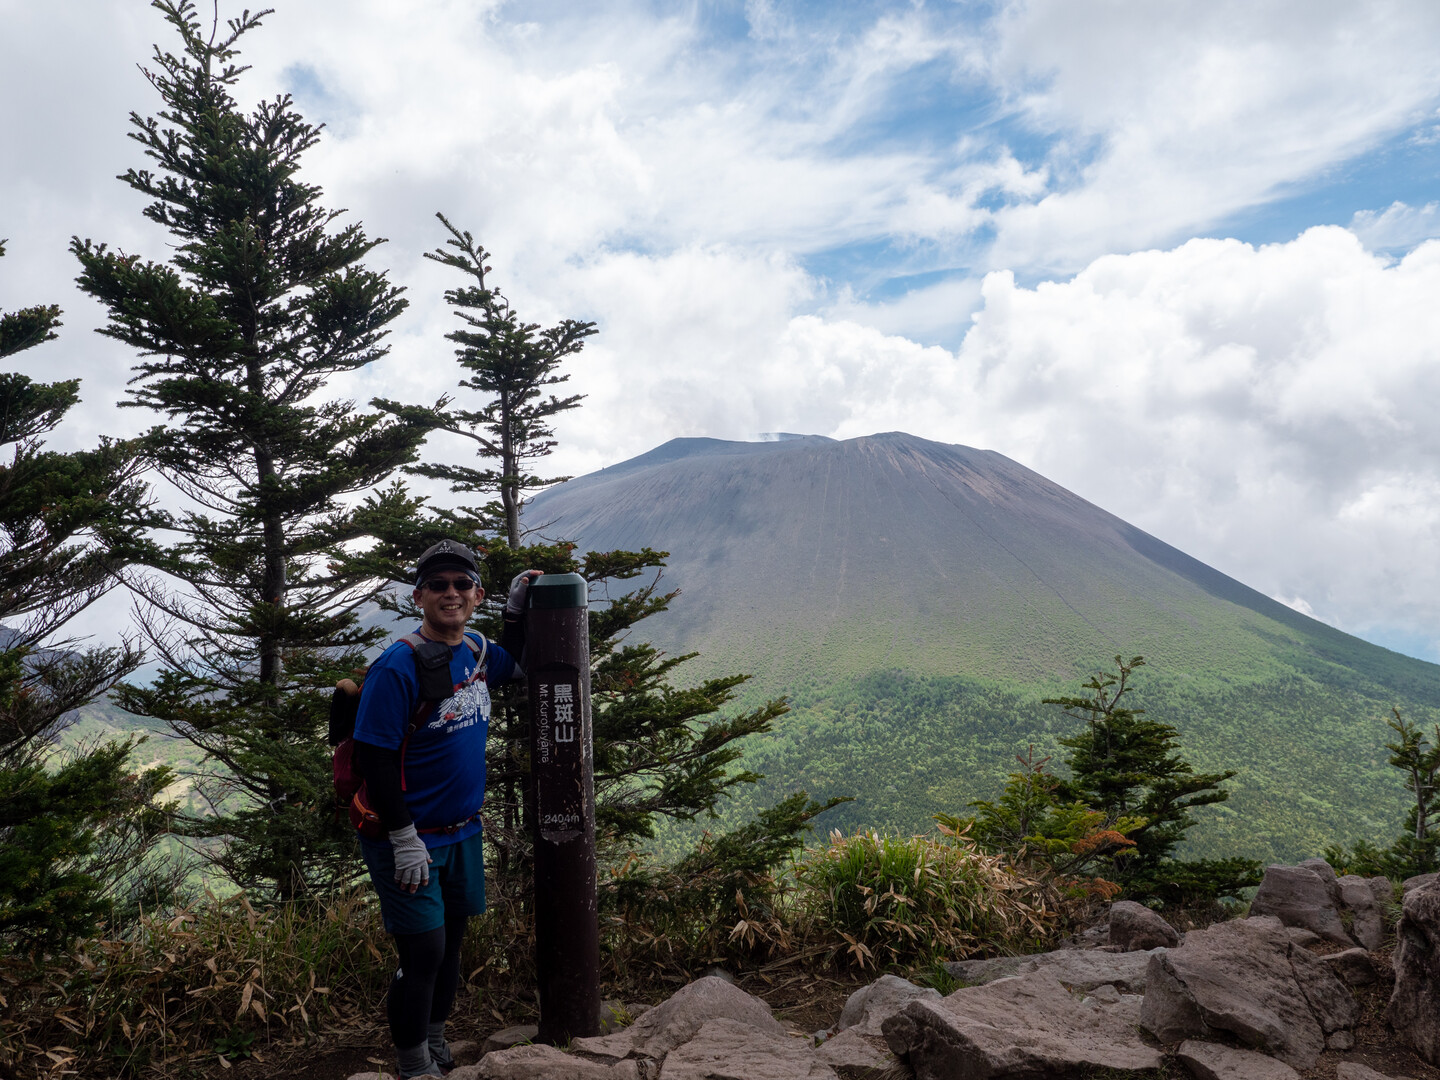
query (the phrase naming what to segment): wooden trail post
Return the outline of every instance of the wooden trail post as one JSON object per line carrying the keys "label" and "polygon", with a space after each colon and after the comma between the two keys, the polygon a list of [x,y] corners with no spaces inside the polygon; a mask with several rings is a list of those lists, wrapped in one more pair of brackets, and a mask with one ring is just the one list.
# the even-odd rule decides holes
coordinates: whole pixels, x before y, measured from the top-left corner
{"label": "wooden trail post", "polygon": [[522,663],[527,676],[531,711],[530,756],[534,795],[535,911],[539,1008],[539,1041],[554,1044],[599,1033],[600,994],[592,735],[588,651],[588,588],[580,574],[545,574],[530,583],[527,600],[526,646]]}

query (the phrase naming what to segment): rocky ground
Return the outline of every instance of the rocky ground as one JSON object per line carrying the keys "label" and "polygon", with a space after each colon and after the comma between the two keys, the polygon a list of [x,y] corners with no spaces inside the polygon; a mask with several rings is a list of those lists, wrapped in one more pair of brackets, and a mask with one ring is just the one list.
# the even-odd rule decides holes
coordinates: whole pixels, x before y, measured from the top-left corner
{"label": "rocky ground", "polygon": [[[1406,881],[1402,915],[1395,924],[1393,886],[1383,879],[1339,878],[1319,859],[1294,867],[1270,867],[1247,917],[1180,934],[1152,911],[1128,902],[1113,904],[1108,919],[1062,949],[1038,955],[957,962],[946,966],[962,986],[945,996],[890,974],[862,985],[803,973],[699,978],[650,1008],[631,1002],[608,1035],[576,1040],[568,1049],[513,1043],[528,1032],[471,1040],[450,1080],[806,1080],[1120,1077],[1216,1080],[1372,1080],[1440,1078],[1440,980],[1440,879]],[[361,1044],[308,1055],[308,1060],[253,1063],[232,1068],[230,1076],[291,1076],[312,1080],[372,1077],[389,1063],[382,1030]]]}

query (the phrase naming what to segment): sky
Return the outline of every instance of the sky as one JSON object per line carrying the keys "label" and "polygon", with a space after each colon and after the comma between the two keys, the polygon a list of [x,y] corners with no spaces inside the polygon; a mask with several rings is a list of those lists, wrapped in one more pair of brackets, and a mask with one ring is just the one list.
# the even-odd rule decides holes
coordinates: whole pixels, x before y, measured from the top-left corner
{"label": "sky", "polygon": [[[592,319],[600,331],[567,367],[586,404],[559,420],[555,473],[583,474],[682,435],[746,440],[781,431],[845,438],[892,430],[1001,452],[1241,581],[1341,629],[1427,660],[1440,654],[1440,150],[1440,6],[1432,2],[1004,0],[511,3],[475,0],[284,0],[244,42],[243,103],[286,93],[326,131],[301,174],[385,243],[368,260],[406,288],[411,307],[393,327],[390,356],[334,386],[335,395],[431,402],[456,385],[443,293],[454,273],[421,257],[443,241],[440,210],[492,252],[493,278],[529,322]],[[55,302],[67,311],[61,339],[15,358],[32,378],[81,377],[83,399],[50,443],[64,450],[148,426],[151,416],[116,407],[135,357],[96,333],[103,313],[75,288],[72,234],[159,259],[167,241],[116,174],[144,160],[126,135],[129,113],[153,114],[159,101],[138,67],[169,31],[142,0],[0,1],[0,238],[0,309]],[[461,462],[469,447],[433,439],[427,454]]]}

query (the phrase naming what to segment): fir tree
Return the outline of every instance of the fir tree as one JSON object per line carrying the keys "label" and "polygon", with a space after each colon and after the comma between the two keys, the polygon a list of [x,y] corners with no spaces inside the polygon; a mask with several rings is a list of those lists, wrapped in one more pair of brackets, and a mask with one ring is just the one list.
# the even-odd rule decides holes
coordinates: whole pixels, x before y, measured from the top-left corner
{"label": "fir tree", "polygon": [[[89,932],[107,909],[117,878],[138,865],[160,821],[154,798],[171,777],[164,768],[134,776],[127,764],[134,739],[52,755],[48,746],[74,711],[99,696],[136,667],[143,656],[131,641],[115,647],[74,649],[74,641],[53,638],[114,584],[122,567],[145,550],[143,532],[154,522],[147,487],[136,478],[146,464],[138,442],[105,440],[94,450],[65,453],[43,450],[43,440],[78,400],[78,380],[41,384],[15,372],[0,372],[0,522],[0,623],[0,680],[0,940],[57,947],[73,936]],[[38,306],[0,315],[0,359],[55,338],[61,314],[57,306]]]}
{"label": "fir tree", "polygon": [[1066,759],[1072,776],[1057,788],[1057,794],[1105,814],[1109,822],[1139,818],[1143,824],[1123,830],[1134,846],[1115,862],[1114,876],[1134,895],[1156,897],[1170,903],[1210,900],[1258,882],[1258,863],[1240,858],[1187,863],[1173,859],[1173,850],[1195,824],[1193,809],[1225,801],[1230,794],[1219,785],[1236,774],[1232,771],[1210,774],[1198,773],[1178,752],[1179,732],[1174,726],[1144,718],[1144,710],[1125,705],[1126,695],[1133,693],[1129,677],[1145,663],[1139,655],[1127,661],[1116,655],[1116,674],[1098,673],[1082,686],[1089,694],[1046,699],[1044,703],[1062,706],[1068,715],[1085,723],[1079,733],[1057,740],[1072,751]]}
{"label": "fir tree", "polygon": [[[491,463],[482,468],[428,463],[407,467],[407,472],[449,482],[451,492],[498,496],[486,504],[441,515],[450,524],[473,534],[498,533],[514,549],[521,544],[520,514],[526,492],[564,481],[569,477],[542,478],[529,471],[529,462],[549,455],[556,444],[550,419],[579,405],[582,395],[546,396],[546,388],[561,385],[570,377],[558,371],[561,361],[582,351],[586,338],[596,333],[594,323],[568,319],[548,328],[524,322],[501,292],[486,283],[489,256],[468,231],[459,230],[441,214],[436,214],[452,237],[425,257],[456,269],[474,282],[445,292],[445,298],[466,326],[446,336],[458,345],[455,359],[472,375],[458,385],[488,398],[478,410],[453,409],[444,414],[443,429],[476,442],[478,457]],[[382,403],[401,416],[408,410],[392,402]]]}
{"label": "fir tree", "polygon": [[158,470],[185,499],[167,525],[171,542],[150,564],[183,588],[152,579],[142,592],[150,607],[142,628],[166,666],[152,687],[123,692],[126,709],[161,719],[205,751],[212,768],[203,787],[215,814],[186,819],[188,835],[217,840],[206,851],[235,882],[288,899],[354,873],[352,831],[333,819],[323,735],[327,686],[337,670],[353,667],[375,635],[357,628],[355,611],[383,585],[376,573],[414,545],[417,504],[398,486],[376,487],[413,457],[434,418],[419,408],[398,419],[323,396],[329,378],[359,369],[385,355],[387,327],[406,307],[399,288],[361,262],[379,242],[320,205],[320,189],[299,179],[300,161],[321,135],[283,95],[242,112],[231,93],[242,75],[237,44],[269,11],[203,27],[192,0],[155,0],[181,41],[179,54],[157,48],[147,76],[164,104],[157,118],[131,114],[132,133],[156,169],[130,169],[120,179],[151,201],[143,213],[168,232],[175,253],[164,263],[77,240],[71,245],[82,266],[80,285],[110,310],[104,333],[139,351],[130,405],[154,410],[165,420],[149,437]]}

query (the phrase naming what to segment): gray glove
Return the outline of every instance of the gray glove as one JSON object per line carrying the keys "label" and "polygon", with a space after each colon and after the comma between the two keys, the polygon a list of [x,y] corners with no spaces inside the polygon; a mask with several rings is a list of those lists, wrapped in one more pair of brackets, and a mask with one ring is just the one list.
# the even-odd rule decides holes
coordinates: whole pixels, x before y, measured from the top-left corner
{"label": "gray glove", "polygon": [[532,569],[524,571],[514,577],[511,582],[505,610],[507,615],[518,616],[523,614],[529,586],[533,577],[543,576],[541,571]]}
{"label": "gray glove", "polygon": [[404,889],[413,892],[420,886],[428,885],[429,877],[428,865],[431,861],[425,843],[418,835],[415,825],[411,823],[400,829],[389,831],[389,837],[393,851],[396,870],[394,880]]}

